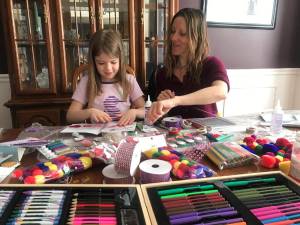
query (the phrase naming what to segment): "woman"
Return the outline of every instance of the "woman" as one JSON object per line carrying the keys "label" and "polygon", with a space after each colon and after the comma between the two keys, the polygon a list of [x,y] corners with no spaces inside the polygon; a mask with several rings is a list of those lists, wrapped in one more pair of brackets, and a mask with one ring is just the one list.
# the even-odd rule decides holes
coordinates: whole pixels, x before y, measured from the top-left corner
{"label": "woman", "polygon": [[219,59],[208,55],[209,50],[207,36],[207,26],[204,15],[200,10],[188,8],[183,8],[172,18],[167,40],[165,62],[164,67],[158,69],[154,79],[155,84],[157,101],[153,103],[151,108],[147,116],[150,121],[154,122],[167,113],[170,116],[182,116],[183,118],[204,117],[209,117],[216,116],[217,112],[216,102],[225,99],[230,87],[228,78],[225,67]]}

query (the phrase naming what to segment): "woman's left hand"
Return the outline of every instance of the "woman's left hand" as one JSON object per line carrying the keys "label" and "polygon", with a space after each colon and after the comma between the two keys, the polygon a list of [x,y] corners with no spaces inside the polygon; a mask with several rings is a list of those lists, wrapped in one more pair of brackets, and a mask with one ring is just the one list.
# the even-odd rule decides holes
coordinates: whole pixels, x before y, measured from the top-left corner
{"label": "woman's left hand", "polygon": [[119,119],[118,124],[120,126],[124,126],[132,124],[135,121],[136,117],[136,111],[135,109],[131,109],[126,112],[122,114],[121,113],[121,118]]}

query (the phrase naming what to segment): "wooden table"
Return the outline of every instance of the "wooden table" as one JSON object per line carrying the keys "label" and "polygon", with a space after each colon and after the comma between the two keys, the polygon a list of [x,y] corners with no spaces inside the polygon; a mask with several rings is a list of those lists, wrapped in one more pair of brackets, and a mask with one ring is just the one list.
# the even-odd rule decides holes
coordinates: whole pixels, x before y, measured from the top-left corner
{"label": "wooden table", "polygon": [[[102,170],[106,164],[102,163],[95,166],[85,171],[79,172],[81,173],[76,173],[68,177],[68,179],[61,180],[66,183],[79,184],[98,184],[103,182]],[[258,165],[253,164],[241,167],[219,170],[208,158],[204,157],[202,163],[212,169],[217,173],[217,176],[226,176],[243,174],[252,173],[272,171],[276,171],[277,169],[272,170],[264,168]],[[0,137],[0,142],[2,142],[16,139],[22,130],[20,129],[8,129],[3,132]],[[35,152],[24,155],[21,161],[21,168],[33,165],[34,163],[38,162],[37,157],[37,153]],[[14,178],[10,175],[1,183],[12,184],[18,184],[22,182]],[[137,181],[139,180],[138,177],[139,171],[137,171]]]}

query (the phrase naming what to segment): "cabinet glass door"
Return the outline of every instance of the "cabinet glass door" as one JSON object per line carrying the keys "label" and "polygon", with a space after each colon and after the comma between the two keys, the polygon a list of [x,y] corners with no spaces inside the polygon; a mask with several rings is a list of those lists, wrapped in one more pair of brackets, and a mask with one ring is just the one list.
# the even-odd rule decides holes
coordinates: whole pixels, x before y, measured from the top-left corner
{"label": "cabinet glass door", "polygon": [[48,9],[48,2],[40,0],[17,0],[9,2],[9,7],[12,7],[13,29],[13,49],[15,49],[16,59],[15,66],[18,79],[16,91],[20,94],[28,94],[40,92],[51,93],[55,93],[55,87],[53,61],[52,40],[49,34],[50,30],[50,24],[48,24],[49,17],[50,15],[45,16]]}
{"label": "cabinet glass door", "polygon": [[169,21],[169,17],[168,17],[170,13],[169,8],[169,0],[144,0],[143,24],[144,24],[143,28],[144,34],[143,41],[142,55],[144,59],[142,60],[143,66],[142,71],[144,80],[143,87],[147,86],[149,79],[151,75],[155,70],[158,64],[163,63],[164,59],[164,45],[167,35],[167,30]]}
{"label": "cabinet glass door", "polygon": [[85,0],[57,0],[56,2],[58,10],[59,22],[59,26],[61,29],[59,30],[61,59],[62,70],[63,86],[64,91],[68,92],[72,91],[72,76],[75,70],[79,65],[88,63],[88,43],[92,33],[95,32],[96,27],[95,20],[95,5],[93,1]]}
{"label": "cabinet glass door", "polygon": [[129,4],[128,0],[102,0],[104,1],[100,1],[100,5],[98,13],[99,13],[99,24],[100,28],[117,30],[120,32],[124,46],[125,58],[125,63],[130,64],[131,62],[130,56],[134,53],[130,53],[130,46],[133,46],[130,42],[130,35],[129,8]]}

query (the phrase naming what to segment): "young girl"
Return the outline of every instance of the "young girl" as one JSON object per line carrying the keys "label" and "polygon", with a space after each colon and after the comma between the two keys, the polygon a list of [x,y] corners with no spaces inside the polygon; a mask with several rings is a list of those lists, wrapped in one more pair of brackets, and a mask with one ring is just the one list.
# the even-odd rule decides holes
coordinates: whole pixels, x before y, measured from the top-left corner
{"label": "young girl", "polygon": [[101,30],[103,31],[98,31],[91,37],[89,48],[89,67],[88,76],[83,76],[78,85],[72,97],[73,100],[67,113],[67,120],[71,123],[81,122],[89,119],[93,123],[104,123],[118,120],[118,125],[122,126],[133,123],[137,117],[142,118],[144,117],[144,103],[143,94],[134,76],[132,75],[126,74],[126,67],[124,63],[124,56],[122,42],[119,33],[113,30]]}

